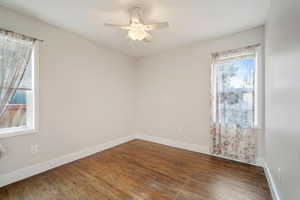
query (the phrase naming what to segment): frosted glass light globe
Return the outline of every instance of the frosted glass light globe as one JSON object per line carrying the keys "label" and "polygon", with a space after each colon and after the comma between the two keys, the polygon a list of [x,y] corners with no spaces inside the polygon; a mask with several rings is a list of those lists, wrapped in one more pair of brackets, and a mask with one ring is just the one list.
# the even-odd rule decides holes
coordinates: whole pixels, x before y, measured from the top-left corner
{"label": "frosted glass light globe", "polygon": [[146,37],[146,33],[144,29],[142,28],[131,28],[128,32],[128,36],[133,40],[142,40]]}

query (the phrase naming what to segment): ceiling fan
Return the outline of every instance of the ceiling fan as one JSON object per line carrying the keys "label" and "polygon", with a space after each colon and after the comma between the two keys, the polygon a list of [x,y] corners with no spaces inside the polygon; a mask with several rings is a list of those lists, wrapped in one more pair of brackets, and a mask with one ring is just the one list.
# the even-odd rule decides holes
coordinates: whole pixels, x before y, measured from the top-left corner
{"label": "ceiling fan", "polygon": [[161,22],[157,23],[145,24],[142,19],[142,12],[141,8],[137,7],[133,7],[133,8],[129,10],[131,16],[130,23],[126,25],[121,25],[105,23],[104,25],[107,26],[120,28],[120,29],[128,31],[128,37],[133,40],[138,41],[150,42],[152,40],[152,36],[150,32],[153,30],[159,29],[166,28],[169,26],[168,22]]}

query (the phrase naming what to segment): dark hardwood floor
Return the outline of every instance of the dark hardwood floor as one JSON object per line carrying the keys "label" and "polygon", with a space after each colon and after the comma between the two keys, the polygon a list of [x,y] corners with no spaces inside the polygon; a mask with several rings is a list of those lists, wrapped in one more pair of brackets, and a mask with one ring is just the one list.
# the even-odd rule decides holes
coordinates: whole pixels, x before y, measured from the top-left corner
{"label": "dark hardwood floor", "polygon": [[134,140],[127,143],[62,166],[32,177],[4,187],[0,189],[0,199],[5,200],[123,200],[267,200],[271,199],[270,193],[264,173],[262,168],[213,157],[206,155],[174,148],[154,143],[138,140]]}

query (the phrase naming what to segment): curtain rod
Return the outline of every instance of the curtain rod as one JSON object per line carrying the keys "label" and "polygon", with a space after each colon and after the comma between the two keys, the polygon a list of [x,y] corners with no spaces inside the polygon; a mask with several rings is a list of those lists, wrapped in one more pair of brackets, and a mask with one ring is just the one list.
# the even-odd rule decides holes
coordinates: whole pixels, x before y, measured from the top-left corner
{"label": "curtain rod", "polygon": [[259,47],[260,45],[261,47],[261,43],[257,43],[257,44],[245,46],[245,47],[234,49],[226,50],[218,52],[213,52],[212,55],[220,55],[225,54],[238,52],[244,50],[255,48]]}
{"label": "curtain rod", "polygon": [[45,41],[31,36],[30,36],[20,33],[10,30],[6,29],[0,28],[0,31],[4,31],[18,34],[22,35],[22,36],[30,38],[36,40],[40,42],[44,42]]}

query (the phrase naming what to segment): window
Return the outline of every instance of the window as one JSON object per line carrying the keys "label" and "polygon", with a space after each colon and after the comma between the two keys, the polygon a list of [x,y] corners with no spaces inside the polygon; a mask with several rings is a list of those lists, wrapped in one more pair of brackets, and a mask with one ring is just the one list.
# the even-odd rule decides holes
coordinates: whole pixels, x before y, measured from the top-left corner
{"label": "window", "polygon": [[262,113],[261,112],[261,85],[262,83],[260,74],[261,70],[259,66],[259,51],[257,47],[256,48],[233,51],[225,54],[220,54],[215,61],[213,71],[214,69],[213,78],[213,85],[216,98],[214,104],[214,121],[227,126],[235,126],[239,128],[252,128],[261,126]]}
{"label": "window", "polygon": [[24,134],[33,133],[37,131],[37,107],[38,103],[37,94],[37,77],[38,59],[37,55],[39,46],[35,45],[30,61],[28,65],[20,83],[14,95],[11,99],[4,113],[0,119],[0,138]]}

